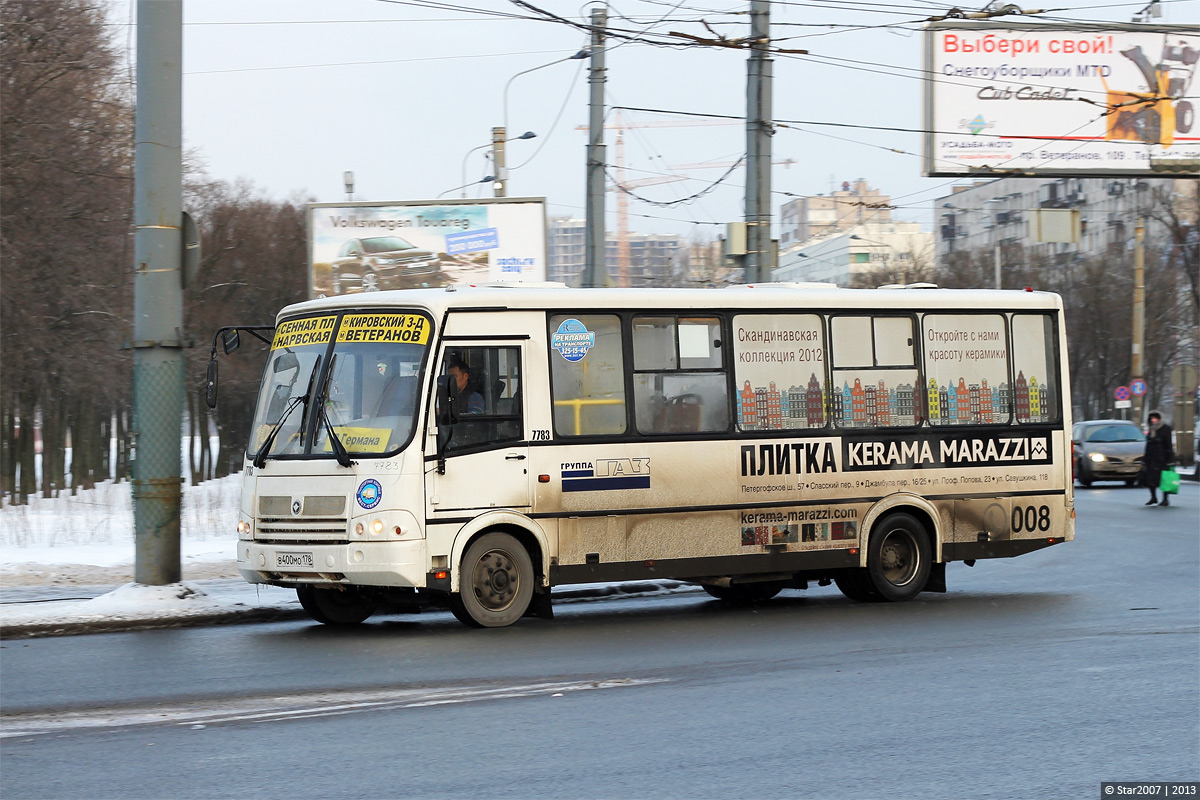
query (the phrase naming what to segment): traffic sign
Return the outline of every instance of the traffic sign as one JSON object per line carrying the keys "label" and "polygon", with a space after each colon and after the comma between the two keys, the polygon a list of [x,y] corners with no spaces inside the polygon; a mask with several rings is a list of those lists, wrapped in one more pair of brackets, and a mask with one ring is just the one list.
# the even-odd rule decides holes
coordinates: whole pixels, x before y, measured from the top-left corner
{"label": "traffic sign", "polygon": [[1115,408],[1120,409],[1127,409],[1132,407],[1132,401],[1128,399],[1123,400],[1117,400],[1115,403]]}
{"label": "traffic sign", "polygon": [[1131,396],[1131,391],[1129,386],[1118,386],[1114,391],[1114,396],[1117,401],[1128,401]]}
{"label": "traffic sign", "polygon": [[1197,386],[1197,370],[1195,366],[1189,365],[1178,365],[1172,369],[1171,376],[1172,383],[1177,393],[1188,393],[1194,391]]}
{"label": "traffic sign", "polygon": [[1147,390],[1147,383],[1142,379],[1138,378],[1131,381],[1129,387],[1130,391],[1136,396],[1141,396],[1146,394]]}

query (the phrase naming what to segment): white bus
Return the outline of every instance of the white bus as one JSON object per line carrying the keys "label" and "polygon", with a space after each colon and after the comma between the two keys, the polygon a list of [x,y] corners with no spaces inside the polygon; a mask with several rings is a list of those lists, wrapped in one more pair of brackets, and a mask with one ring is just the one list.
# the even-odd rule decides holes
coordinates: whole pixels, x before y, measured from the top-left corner
{"label": "white bus", "polygon": [[[766,600],[783,589],[834,584],[853,601],[898,601],[945,588],[945,563],[1020,555],[1074,538],[1070,403],[1062,304],[1054,293],[906,287],[850,291],[819,284],[770,284],[722,289],[582,290],[544,284],[383,292],[317,299],[283,308],[269,337],[270,351],[247,450],[238,531],[237,567],[247,581],[295,588],[310,616],[326,624],[355,624],[384,608],[445,604],[468,626],[506,626],[526,615],[550,615],[550,587],[564,584],[664,578],[693,582],[723,601]],[[236,345],[237,328],[219,330],[228,352]],[[209,400],[215,403],[215,336]]]}

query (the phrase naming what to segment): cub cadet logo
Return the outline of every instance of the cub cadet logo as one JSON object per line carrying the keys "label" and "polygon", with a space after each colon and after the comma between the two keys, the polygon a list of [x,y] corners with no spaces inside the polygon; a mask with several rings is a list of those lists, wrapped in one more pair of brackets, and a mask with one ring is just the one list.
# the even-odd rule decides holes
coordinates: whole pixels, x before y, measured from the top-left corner
{"label": "cub cadet logo", "polygon": [[751,477],[799,474],[818,474],[838,471],[835,449],[832,442],[817,442],[747,445],[741,446],[741,477]]}
{"label": "cub cadet logo", "polygon": [[584,491],[636,489],[650,487],[650,459],[643,457],[629,458],[597,459],[586,462],[565,462],[561,463],[562,488],[563,492]]}

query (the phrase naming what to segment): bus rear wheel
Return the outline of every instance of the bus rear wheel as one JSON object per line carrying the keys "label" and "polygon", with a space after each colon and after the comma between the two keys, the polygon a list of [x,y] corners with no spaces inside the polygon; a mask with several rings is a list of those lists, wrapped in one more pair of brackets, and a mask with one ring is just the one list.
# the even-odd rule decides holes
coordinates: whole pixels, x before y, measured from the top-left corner
{"label": "bus rear wheel", "polygon": [[931,571],[931,548],[927,531],[917,519],[906,513],[896,513],[886,517],[873,527],[867,552],[867,576],[871,586],[883,600],[893,602],[910,600],[923,590]]}
{"label": "bus rear wheel", "polygon": [[760,582],[723,586],[703,585],[704,591],[714,598],[723,602],[739,604],[761,602],[768,600],[776,596],[786,585],[780,581],[766,581]]}
{"label": "bus rear wheel", "polygon": [[355,589],[326,589],[305,585],[297,586],[298,598],[303,608],[314,620],[327,625],[355,625],[364,621],[372,615],[376,609],[376,604]]}
{"label": "bus rear wheel", "polygon": [[450,608],[455,617],[465,624],[474,627],[504,627],[512,624],[522,617],[528,609],[533,596],[534,580],[532,562],[526,549],[512,535],[494,531],[481,537],[469,546],[460,565],[460,593],[450,594]]}

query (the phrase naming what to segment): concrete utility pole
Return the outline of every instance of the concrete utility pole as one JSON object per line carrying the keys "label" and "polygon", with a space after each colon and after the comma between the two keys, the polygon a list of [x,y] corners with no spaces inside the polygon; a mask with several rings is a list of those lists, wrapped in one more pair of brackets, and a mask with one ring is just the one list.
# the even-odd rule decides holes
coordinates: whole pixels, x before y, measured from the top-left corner
{"label": "concrete utility pole", "polygon": [[135,582],[148,585],[176,583],[181,579],[180,543],[181,443],[183,398],[182,227],[181,104],[182,0],[137,0],[137,91],[135,125],[135,236],[133,422],[134,459],[132,488],[135,532]]}
{"label": "concrete utility pole", "polygon": [[506,127],[492,127],[492,145],[495,179],[493,186],[495,197],[505,197],[507,189],[506,146]]}
{"label": "concrete utility pole", "polygon": [[[1145,299],[1144,266],[1145,253],[1144,244],[1144,217],[1138,216],[1135,228],[1135,242],[1133,284],[1133,308],[1131,350],[1131,381],[1144,378]],[[1134,395],[1133,400],[1133,419],[1137,424],[1142,425],[1145,395]]]}
{"label": "concrete utility pole", "polygon": [[606,254],[605,183],[606,148],[604,142],[604,88],[606,80],[605,47],[607,16],[606,9],[602,7],[591,10],[592,35],[590,52],[591,56],[589,75],[590,96],[589,105],[589,141],[587,147],[587,181],[585,243],[585,269],[582,286],[588,288],[604,287],[607,283]]}
{"label": "concrete utility pole", "polygon": [[771,221],[772,101],[772,85],[773,61],[767,57],[769,44],[769,12],[771,0],[751,0],[751,51],[748,64],[747,101],[747,176],[745,200],[745,219],[747,227],[747,253],[745,259],[745,283],[769,281],[772,268]]}

